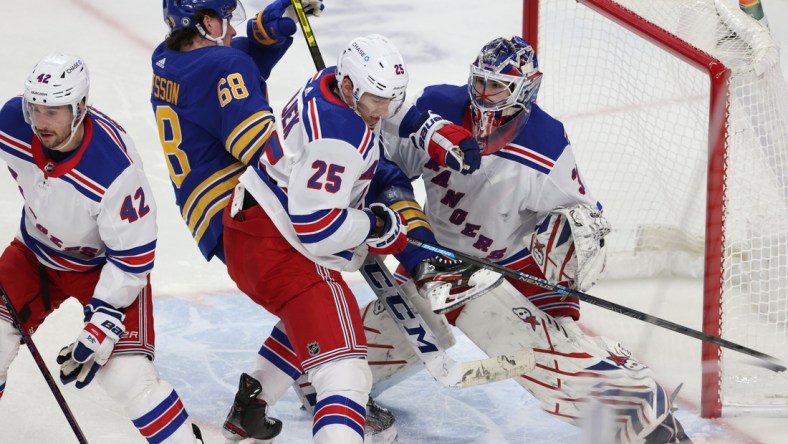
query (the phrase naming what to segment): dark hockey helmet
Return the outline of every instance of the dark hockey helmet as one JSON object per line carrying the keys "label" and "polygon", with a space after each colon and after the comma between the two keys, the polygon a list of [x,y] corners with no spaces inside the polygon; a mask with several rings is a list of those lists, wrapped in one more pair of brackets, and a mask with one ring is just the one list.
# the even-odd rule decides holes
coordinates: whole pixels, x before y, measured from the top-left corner
{"label": "dark hockey helmet", "polygon": [[486,44],[470,67],[470,74],[468,82],[474,135],[482,148],[482,154],[489,154],[502,148],[518,135],[530,115],[531,105],[536,99],[542,77],[534,50],[525,40],[518,36],[499,37]]}
{"label": "dark hockey helmet", "polygon": [[199,24],[195,19],[196,14],[204,10],[213,10],[221,19],[234,24],[241,23],[245,20],[245,12],[242,4],[236,0],[163,0],[163,18],[171,32],[182,29],[194,28]]}

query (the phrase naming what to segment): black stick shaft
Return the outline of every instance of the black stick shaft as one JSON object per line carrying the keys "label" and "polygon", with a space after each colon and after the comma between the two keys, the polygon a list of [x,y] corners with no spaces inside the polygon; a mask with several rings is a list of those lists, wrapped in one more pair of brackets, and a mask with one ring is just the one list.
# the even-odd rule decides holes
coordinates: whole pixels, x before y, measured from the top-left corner
{"label": "black stick shaft", "polygon": [[300,24],[313,61],[317,70],[320,71],[326,67],[315,38],[310,24],[301,4],[300,0],[290,0],[295,10],[298,20]]}
{"label": "black stick shaft", "polygon": [[20,333],[24,342],[28,347],[33,358],[62,411],[67,421],[71,427],[80,444],[88,444],[84,435],[59,388],[53,378],[31,337],[25,330],[19,318],[19,316],[2,287],[0,287],[0,295],[12,318],[14,325]]}
{"label": "black stick shaft", "polygon": [[698,331],[688,327],[657,317],[572,289],[551,283],[547,280],[516,271],[494,263],[488,260],[476,257],[442,247],[408,236],[409,243],[445,256],[481,267],[560,294],[576,297],[582,301],[641,321],[645,322],[688,336],[748,355],[765,361],[765,368],[777,372],[782,372],[786,370],[786,366],[778,359],[772,356],[730,341]]}

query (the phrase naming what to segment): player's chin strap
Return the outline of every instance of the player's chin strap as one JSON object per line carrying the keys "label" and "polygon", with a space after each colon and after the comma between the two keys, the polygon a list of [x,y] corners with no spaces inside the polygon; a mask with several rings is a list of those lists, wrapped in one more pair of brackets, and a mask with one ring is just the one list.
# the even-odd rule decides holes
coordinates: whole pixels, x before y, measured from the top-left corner
{"label": "player's chin strap", "polygon": [[220,37],[214,38],[203,28],[202,24],[196,24],[196,28],[200,33],[202,37],[208,40],[212,41],[218,46],[223,46],[224,44],[223,40],[226,35],[228,28],[228,19],[222,19],[222,33]]}
{"label": "player's chin strap", "polygon": [[525,349],[515,352],[474,361],[456,361],[443,349],[432,331],[379,257],[375,255],[369,255],[360,271],[378,298],[429,372],[440,384],[453,387],[468,387],[507,379],[531,372],[535,367],[535,359],[532,349]]}
{"label": "player's chin strap", "polygon": [[408,243],[439,254],[497,272],[503,275],[564,295],[575,297],[584,302],[657,326],[754,357],[761,360],[753,364],[781,374],[786,370],[786,365],[777,358],[750,348],[660,318],[591,295],[583,292],[552,283],[544,279],[510,269],[485,259],[479,258],[457,251],[438,246],[407,235]]}

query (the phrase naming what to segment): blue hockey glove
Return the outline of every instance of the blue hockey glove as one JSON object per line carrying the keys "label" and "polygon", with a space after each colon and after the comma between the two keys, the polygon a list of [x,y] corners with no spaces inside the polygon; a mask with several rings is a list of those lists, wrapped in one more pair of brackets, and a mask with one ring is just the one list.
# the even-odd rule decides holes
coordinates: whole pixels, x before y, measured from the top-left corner
{"label": "blue hockey glove", "polygon": [[57,361],[60,366],[60,378],[63,383],[67,384],[76,380],[76,387],[81,389],[92,381],[96,373],[107,361],[112,353],[114,346],[124,333],[124,314],[108,304],[94,297],[85,308],[85,326],[74,343],[60,350]]}
{"label": "blue hockey glove", "polygon": [[[277,46],[286,42],[288,38],[296,32],[296,26],[297,18],[293,7],[290,0],[276,0],[259,13],[257,18],[253,21],[251,30],[254,38],[264,45],[273,46]],[[321,0],[302,0],[302,6],[306,15],[319,16],[324,7]]]}

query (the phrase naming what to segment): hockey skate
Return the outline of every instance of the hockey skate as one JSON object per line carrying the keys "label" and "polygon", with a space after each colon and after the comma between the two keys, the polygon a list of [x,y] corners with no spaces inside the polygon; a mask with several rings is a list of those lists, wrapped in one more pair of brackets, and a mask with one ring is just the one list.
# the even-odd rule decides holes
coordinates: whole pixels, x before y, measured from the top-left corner
{"label": "hockey skate", "polygon": [[239,383],[239,388],[230,411],[223,425],[223,436],[230,442],[235,442],[250,438],[258,440],[271,440],[281,432],[282,422],[266,415],[267,409],[267,403],[263,400],[256,397],[262,391],[261,383],[246,373],[242,373]]}
{"label": "hockey skate", "polygon": [[663,422],[658,425],[656,429],[651,432],[645,439],[645,444],[692,444],[692,442],[685,432],[683,428],[671,411],[667,416]]}
{"label": "hockey skate", "polygon": [[440,314],[450,311],[482,295],[496,287],[502,282],[503,277],[498,273],[443,256],[434,256],[419,263],[412,274],[414,283],[418,289],[420,295],[429,300],[433,311]]}
{"label": "hockey skate", "polygon": [[397,442],[397,431],[394,426],[395,418],[393,414],[386,408],[377,404],[373,398],[369,397],[368,403],[366,405],[366,423],[364,444],[392,444]]}

